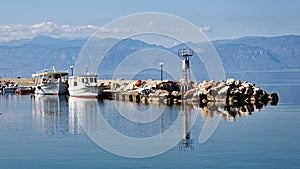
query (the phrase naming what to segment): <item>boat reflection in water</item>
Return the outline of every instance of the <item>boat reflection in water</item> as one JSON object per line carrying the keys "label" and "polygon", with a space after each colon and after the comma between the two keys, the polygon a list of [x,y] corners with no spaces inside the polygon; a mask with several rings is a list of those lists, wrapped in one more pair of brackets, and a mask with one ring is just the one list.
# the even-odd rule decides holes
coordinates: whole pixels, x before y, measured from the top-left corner
{"label": "boat reflection in water", "polygon": [[63,95],[59,96],[55,95],[34,95],[32,101],[32,113],[33,129],[39,132],[47,135],[50,137],[62,137],[66,134],[80,134],[80,129],[76,115],[68,112],[68,101],[67,97]]}
{"label": "boat reflection in water", "polygon": [[93,98],[82,98],[72,97],[73,96],[69,97],[69,114],[76,117],[78,120],[78,124],[82,127],[84,127],[84,130],[89,129],[93,129],[93,127],[95,124],[96,126],[95,121],[97,118],[98,111],[99,107],[98,100]]}
{"label": "boat reflection in water", "polygon": [[[56,136],[61,137],[65,134],[79,134],[83,132],[97,145],[108,151],[121,156],[132,157],[148,157],[160,154],[178,145],[180,151],[190,151],[194,149],[194,140],[199,137],[199,144],[207,140],[212,134],[221,120],[233,121],[239,116],[252,114],[253,111],[258,111],[266,105],[260,102],[254,103],[209,102],[205,104],[196,104],[184,102],[180,105],[148,104],[110,100],[104,100],[81,98],[61,96],[54,96],[42,95],[40,96],[35,96],[32,102],[32,111],[33,125],[35,129],[51,136]],[[200,123],[204,122],[203,125],[198,123],[195,127],[202,127],[200,135],[191,135],[191,130],[199,114],[203,119]],[[201,133],[203,137],[201,140]]]}
{"label": "boat reflection in water", "polygon": [[[128,102],[109,100],[99,101],[96,99],[88,99],[69,97],[69,111],[77,115],[80,125],[84,131],[94,143],[108,151],[121,156],[130,157],[147,157],[160,154],[176,146],[182,140],[183,130],[185,135],[189,132],[190,128],[184,125],[185,114],[181,107],[182,106],[151,105],[141,104],[133,102]],[[190,127],[194,123],[197,115],[195,109],[191,109],[191,116]]]}

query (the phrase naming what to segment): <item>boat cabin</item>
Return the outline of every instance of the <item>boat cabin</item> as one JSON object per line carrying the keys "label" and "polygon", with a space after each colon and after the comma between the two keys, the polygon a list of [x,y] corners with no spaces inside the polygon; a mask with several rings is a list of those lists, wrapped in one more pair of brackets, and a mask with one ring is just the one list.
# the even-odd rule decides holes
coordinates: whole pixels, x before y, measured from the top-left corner
{"label": "boat cabin", "polygon": [[81,86],[85,85],[83,86],[90,85],[97,85],[97,76],[95,75],[86,75],[82,76],[79,76],[69,77],[69,85],[72,86]]}
{"label": "boat cabin", "polygon": [[54,83],[57,82],[66,82],[67,80],[66,76],[68,75],[68,72],[48,72],[44,71],[46,72],[34,74],[32,75],[33,79],[33,84],[36,85],[49,83],[54,82]]}

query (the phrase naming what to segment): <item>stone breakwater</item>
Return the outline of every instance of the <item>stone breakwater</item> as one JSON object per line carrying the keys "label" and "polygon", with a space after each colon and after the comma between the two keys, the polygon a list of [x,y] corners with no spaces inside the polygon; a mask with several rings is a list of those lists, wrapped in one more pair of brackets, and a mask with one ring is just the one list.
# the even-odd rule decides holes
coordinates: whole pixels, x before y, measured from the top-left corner
{"label": "stone breakwater", "polygon": [[268,94],[266,91],[252,83],[246,81],[242,82],[239,80],[232,79],[228,79],[226,82],[224,81],[217,82],[213,81],[207,82],[209,81],[204,81],[201,83],[197,83],[193,84],[193,88],[184,94],[183,98],[189,100],[194,101],[199,99],[200,103],[205,103],[209,101],[225,101],[230,104],[237,103],[250,103],[261,102],[265,104],[270,103],[268,104],[275,105],[279,102],[279,98],[277,93]]}
{"label": "stone breakwater", "polygon": [[192,82],[189,87],[191,89],[185,92],[181,92],[181,86],[180,82],[172,81],[164,81],[162,82],[153,80],[143,81],[126,81],[122,80],[108,81],[105,82],[104,86],[108,86],[109,90],[105,91],[112,92],[111,97],[115,99],[127,101],[144,102],[159,102],[173,104],[179,103],[183,101],[197,103],[201,105],[210,102],[224,102],[229,105],[239,103],[245,104],[250,103],[254,104],[258,102],[262,102],[265,106],[267,104],[276,105],[279,99],[277,93],[268,94],[266,91],[252,83],[246,82],[241,82],[240,80],[230,79],[226,80],[228,81],[218,81],[220,82],[206,80],[200,83]]}
{"label": "stone breakwater", "polygon": [[226,81],[204,81],[200,83],[191,83],[190,88],[187,92],[181,92],[181,83],[174,81],[162,81],[164,82],[149,80],[141,82],[135,81],[128,81],[120,80],[106,81],[102,83],[107,89],[102,93],[106,95],[101,98],[106,98],[123,101],[157,104],[166,104],[170,105],[175,104],[184,105],[186,108],[199,110],[204,118],[210,118],[215,115],[225,118],[229,121],[235,121],[236,117],[251,115],[253,112],[257,112],[268,104],[273,105],[277,105],[279,98],[277,93],[268,94],[267,92],[253,83],[246,82],[242,82],[239,80],[229,79]]}
{"label": "stone breakwater", "polygon": [[[252,83],[246,82],[242,82],[239,80],[231,79],[226,80],[228,81],[215,82],[211,82],[205,81],[201,83],[194,85],[198,85],[195,89],[199,94],[199,108],[204,118],[209,118],[216,114],[227,119],[229,121],[235,121],[236,117],[239,117],[243,115],[247,116],[252,114],[253,112],[257,112],[261,109],[268,104],[274,106],[278,104],[279,98],[277,93],[268,94],[266,91]],[[193,95],[192,100],[198,98]]]}

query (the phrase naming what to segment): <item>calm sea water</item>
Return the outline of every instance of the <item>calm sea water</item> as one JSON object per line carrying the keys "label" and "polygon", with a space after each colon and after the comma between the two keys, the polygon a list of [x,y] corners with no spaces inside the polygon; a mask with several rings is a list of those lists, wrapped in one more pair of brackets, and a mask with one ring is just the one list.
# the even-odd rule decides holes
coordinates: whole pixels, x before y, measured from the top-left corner
{"label": "calm sea water", "polygon": [[[228,76],[255,83],[269,93],[278,92],[280,101],[277,106],[265,106],[250,115],[244,114],[236,117],[234,121],[230,121],[224,116],[212,136],[204,143],[200,144],[198,140],[206,115],[203,110],[196,106],[191,105],[179,106],[149,105],[124,102],[85,100],[78,100],[62,96],[56,96],[4,95],[0,95],[0,168],[117,168],[243,168],[299,168],[300,164],[300,73],[294,72],[275,72],[271,73],[258,73],[228,74]],[[132,158],[120,156],[125,154],[140,153],[144,151],[153,152],[153,145],[145,146],[145,150],[140,147],[139,143],[114,140],[117,134],[102,128],[107,124],[130,139],[148,138],[155,135],[162,139],[155,143],[155,147],[163,147],[173,141],[164,138],[177,119],[181,120],[179,129],[173,139],[184,138],[186,129],[191,127],[189,143],[183,141],[171,146],[170,150],[156,156],[145,158]],[[220,117],[215,111],[214,117]],[[98,119],[106,119],[105,123]],[[119,152],[118,156],[111,152]],[[190,120],[196,117],[196,121]],[[222,111],[222,107],[218,107]]]}

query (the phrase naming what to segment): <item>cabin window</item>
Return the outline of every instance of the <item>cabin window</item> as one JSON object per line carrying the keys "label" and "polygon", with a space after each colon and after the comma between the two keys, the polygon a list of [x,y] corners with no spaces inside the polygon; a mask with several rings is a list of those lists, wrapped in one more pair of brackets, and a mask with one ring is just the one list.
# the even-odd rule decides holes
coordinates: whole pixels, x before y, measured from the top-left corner
{"label": "cabin window", "polygon": [[60,78],[61,77],[60,74],[55,74],[54,77],[56,79]]}
{"label": "cabin window", "polygon": [[75,76],[74,81],[74,86],[77,86],[77,78]]}
{"label": "cabin window", "polygon": [[95,79],[91,78],[90,77],[90,82],[93,83],[95,82],[93,80]]}
{"label": "cabin window", "polygon": [[95,78],[94,77],[94,82],[97,83],[97,79]]}
{"label": "cabin window", "polygon": [[82,80],[82,83],[84,83],[84,78],[80,79]]}

